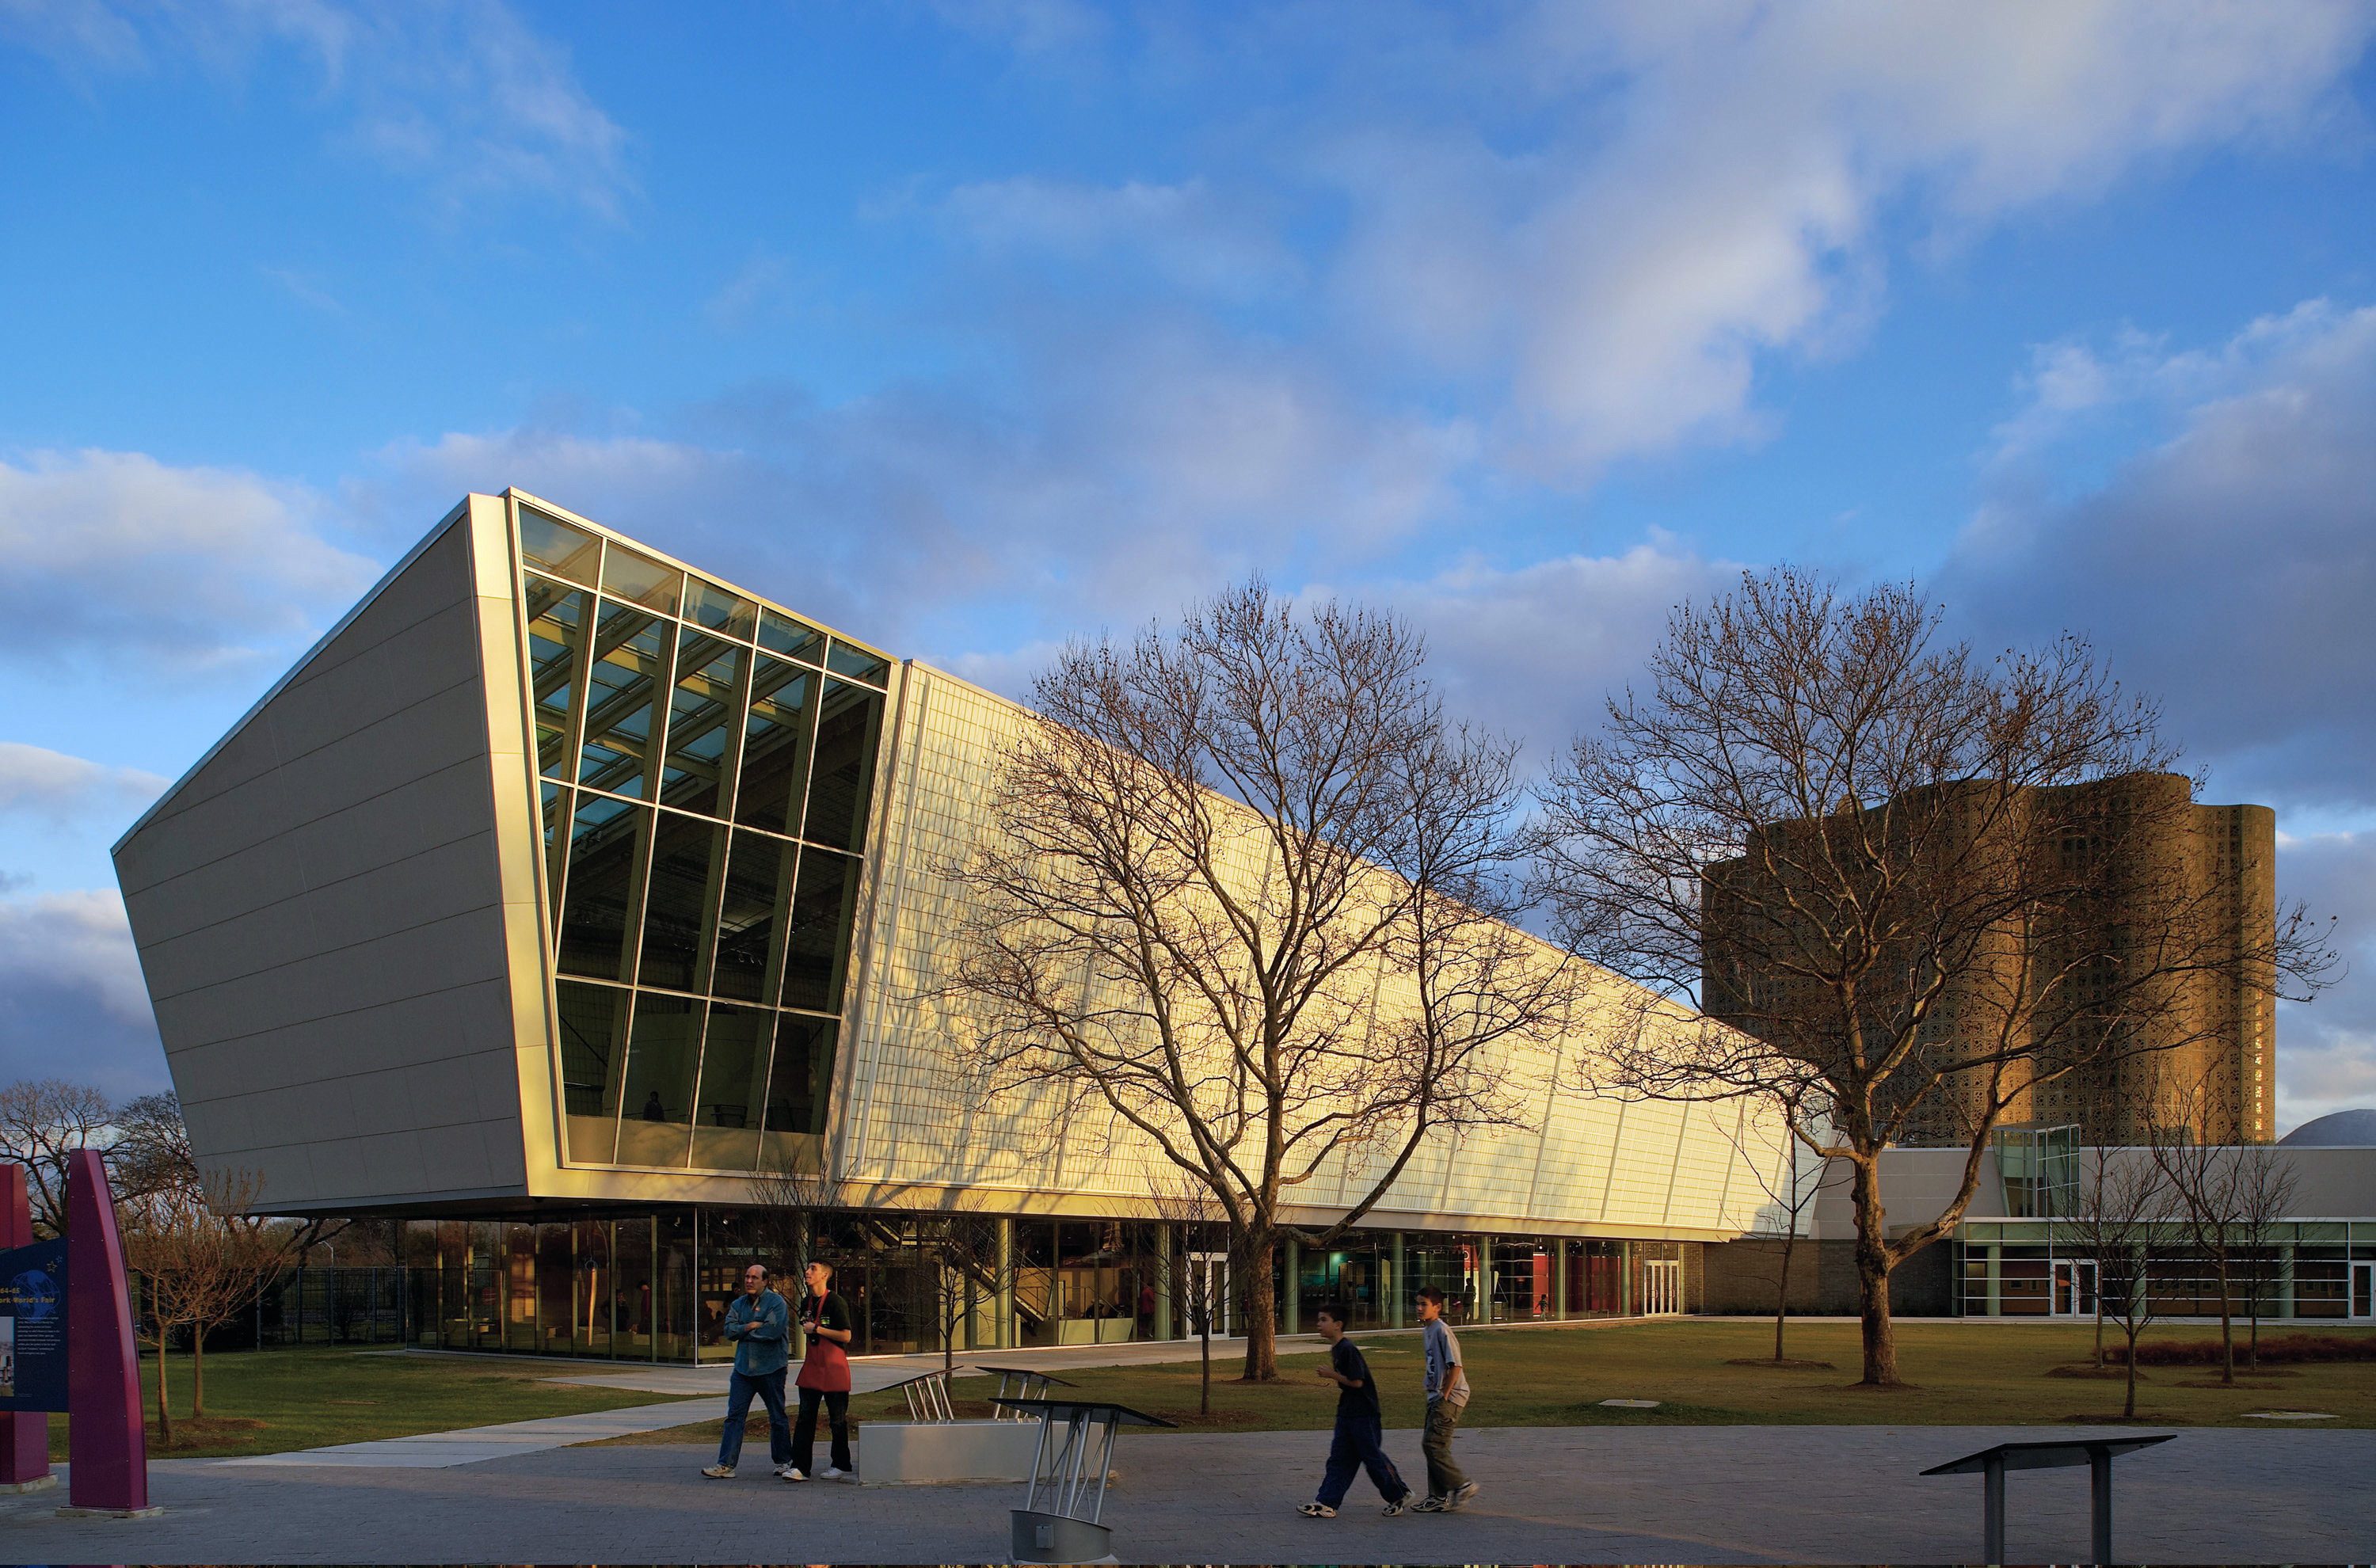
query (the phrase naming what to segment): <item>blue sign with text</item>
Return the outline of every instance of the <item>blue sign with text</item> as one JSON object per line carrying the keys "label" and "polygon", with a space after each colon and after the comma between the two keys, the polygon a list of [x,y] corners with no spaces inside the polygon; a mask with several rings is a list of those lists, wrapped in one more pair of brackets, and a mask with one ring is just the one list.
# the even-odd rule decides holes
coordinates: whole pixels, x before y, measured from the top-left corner
{"label": "blue sign with text", "polygon": [[68,1371],[66,1347],[66,1241],[60,1239],[0,1252],[0,1410],[65,1411],[68,1404]]}

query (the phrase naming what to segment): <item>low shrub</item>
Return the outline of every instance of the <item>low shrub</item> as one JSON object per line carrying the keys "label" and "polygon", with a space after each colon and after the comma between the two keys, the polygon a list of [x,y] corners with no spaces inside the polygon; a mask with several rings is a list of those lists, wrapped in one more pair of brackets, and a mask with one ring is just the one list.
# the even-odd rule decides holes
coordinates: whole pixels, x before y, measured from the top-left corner
{"label": "low shrub", "polygon": [[[2263,1336],[2257,1354],[2260,1362],[2275,1364],[2376,1360],[2376,1338],[2297,1333],[2279,1336]],[[2220,1365],[2223,1346],[2217,1337],[2193,1341],[2144,1343],[2138,1348],[2137,1360],[2139,1366],[2188,1366]],[[2106,1348],[2107,1363],[2126,1364],[2125,1347],[2112,1346]],[[2248,1343],[2240,1334],[2235,1343],[2235,1357],[2239,1367],[2247,1361]]]}

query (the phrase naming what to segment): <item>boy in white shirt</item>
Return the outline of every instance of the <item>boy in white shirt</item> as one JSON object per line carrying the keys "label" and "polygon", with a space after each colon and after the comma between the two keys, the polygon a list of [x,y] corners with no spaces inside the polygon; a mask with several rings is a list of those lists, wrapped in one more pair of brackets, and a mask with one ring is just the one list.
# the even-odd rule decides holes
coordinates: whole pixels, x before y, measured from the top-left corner
{"label": "boy in white shirt", "polygon": [[1454,1461],[1451,1446],[1461,1411],[1470,1396],[1456,1338],[1442,1319],[1445,1293],[1432,1285],[1418,1292],[1425,1361],[1427,1412],[1422,1446],[1428,1475],[1428,1495],[1413,1506],[1418,1512],[1447,1512],[1456,1510],[1473,1499],[1480,1490]]}

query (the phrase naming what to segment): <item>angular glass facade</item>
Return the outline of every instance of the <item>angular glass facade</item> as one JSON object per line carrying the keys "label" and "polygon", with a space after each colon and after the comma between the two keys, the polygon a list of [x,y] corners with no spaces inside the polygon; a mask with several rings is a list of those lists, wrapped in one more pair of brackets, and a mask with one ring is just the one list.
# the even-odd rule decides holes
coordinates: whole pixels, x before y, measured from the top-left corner
{"label": "angular glass facade", "polygon": [[890,671],[884,657],[523,503],[517,503],[520,593],[541,787],[547,925],[554,955],[568,1159],[575,1163],[728,1173],[811,1162],[826,1111]]}

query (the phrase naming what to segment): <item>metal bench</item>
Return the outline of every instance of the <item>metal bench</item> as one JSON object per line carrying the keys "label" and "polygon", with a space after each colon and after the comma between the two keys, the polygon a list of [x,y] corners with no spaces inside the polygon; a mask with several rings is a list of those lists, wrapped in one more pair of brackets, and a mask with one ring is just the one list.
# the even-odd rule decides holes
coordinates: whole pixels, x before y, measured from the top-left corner
{"label": "metal bench", "polygon": [[[1013,1398],[1025,1400],[1048,1397],[1051,1387],[1071,1388],[1078,1385],[1036,1369],[1008,1368],[977,1364],[974,1369],[978,1372],[999,1376],[1000,1384],[992,1400],[994,1406],[1002,1404],[1009,1398],[1009,1383],[1013,1382],[1016,1384]],[[1001,1419],[1022,1421],[1035,1419],[1021,1410],[1016,1410]]]}
{"label": "metal bench", "polygon": [[2176,1433],[2144,1437],[2006,1443],[1920,1472],[1924,1476],[1978,1473],[1984,1474],[1984,1562],[1992,1565],[2004,1563],[2004,1477],[2007,1469],[2089,1466],[2091,1472],[2092,1563],[2112,1563],[2110,1461],[2115,1456],[2170,1441]]}
{"label": "metal bench", "polygon": [[[997,1400],[999,1405],[1039,1419],[1040,1424],[1025,1508],[1011,1510],[1011,1551],[1016,1562],[1090,1563],[1111,1557],[1111,1529],[1100,1522],[1115,1435],[1123,1424],[1170,1428],[1177,1424],[1111,1402],[1044,1398]],[[1060,1427],[1063,1434],[1061,1442],[1052,1441]]]}

